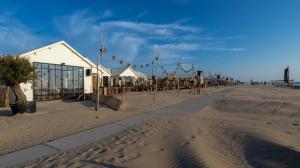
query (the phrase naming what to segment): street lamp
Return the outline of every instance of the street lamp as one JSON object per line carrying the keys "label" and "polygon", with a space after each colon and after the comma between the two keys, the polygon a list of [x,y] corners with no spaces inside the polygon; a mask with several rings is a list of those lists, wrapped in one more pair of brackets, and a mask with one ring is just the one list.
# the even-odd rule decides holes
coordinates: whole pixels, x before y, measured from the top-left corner
{"label": "street lamp", "polygon": [[[97,56],[97,92],[96,105],[95,109],[97,113],[99,109],[99,100],[100,94],[99,89],[100,85],[99,76],[99,63],[101,66],[102,62],[102,57],[104,53],[107,50],[104,47],[103,37],[101,33],[100,40],[100,55]],[[97,119],[98,117],[98,112],[96,117]],[[100,60],[100,64],[99,62]]]}
{"label": "street lamp", "polygon": [[158,71],[158,66],[160,54],[158,50],[157,55],[155,59],[157,64],[156,65],[156,73],[155,77],[156,81],[155,89],[153,99],[154,102],[155,100],[155,98],[158,86],[158,77],[157,79]]}

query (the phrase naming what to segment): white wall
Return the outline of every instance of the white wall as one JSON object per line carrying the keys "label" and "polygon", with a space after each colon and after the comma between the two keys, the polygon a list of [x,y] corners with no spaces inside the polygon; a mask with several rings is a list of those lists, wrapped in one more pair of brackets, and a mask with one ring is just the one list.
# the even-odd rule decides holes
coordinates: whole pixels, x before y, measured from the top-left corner
{"label": "white wall", "polygon": [[[48,47],[36,50],[37,51],[26,53],[19,56],[24,57],[25,57],[29,58],[30,62],[37,62],[55,64],[60,64],[65,63],[65,65],[84,67],[84,93],[91,93],[93,92],[92,85],[92,76],[86,76],[86,69],[91,69],[93,65],[91,65],[81,58],[74,52],[70,49],[63,43],[57,43],[54,45],[50,45],[50,47]],[[22,84],[21,87],[27,97],[28,101],[32,101],[32,84]]]}
{"label": "white wall", "polygon": [[28,101],[33,101],[33,92],[32,83],[28,82],[26,83],[21,83],[20,86],[26,97]]}

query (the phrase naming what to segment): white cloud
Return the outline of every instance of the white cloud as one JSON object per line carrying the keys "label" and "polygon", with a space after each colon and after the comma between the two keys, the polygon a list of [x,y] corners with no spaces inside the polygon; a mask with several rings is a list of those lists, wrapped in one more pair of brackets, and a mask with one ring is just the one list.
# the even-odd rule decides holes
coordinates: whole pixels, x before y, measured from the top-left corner
{"label": "white cloud", "polygon": [[[219,39],[205,35],[203,28],[189,25],[186,19],[177,21],[170,23],[159,24],[153,23],[133,21],[123,20],[109,20],[101,18],[103,14],[99,16],[92,14],[88,11],[84,10],[75,13],[71,15],[55,18],[54,22],[56,26],[66,39],[75,43],[75,48],[79,47],[79,51],[85,51],[82,53],[88,56],[94,56],[98,54],[99,49],[99,37],[100,33],[104,34],[106,38],[105,44],[109,51],[107,55],[116,54],[118,59],[122,59],[130,63],[138,63],[142,61],[153,59],[155,53],[158,49],[161,53],[162,59],[168,62],[172,61],[181,56],[189,57],[190,52],[201,51],[199,50],[233,52],[242,51],[246,50],[242,48],[226,48],[221,45],[215,46],[217,45],[213,43]],[[141,17],[149,12],[147,11],[137,15]],[[105,58],[107,62],[112,62],[109,56]],[[225,37],[224,40],[231,39],[235,39],[230,37]]]}
{"label": "white cloud", "polygon": [[205,49],[203,50],[216,51],[224,51],[239,52],[246,51],[246,49],[242,48],[219,48],[215,47],[217,48],[211,47],[206,47],[202,49]]}
{"label": "white cloud", "polygon": [[135,31],[148,34],[153,34],[167,36],[171,36],[176,34],[174,33],[180,31],[183,32],[188,32],[193,33],[198,32],[201,30],[200,29],[195,27],[183,25],[180,25],[176,23],[166,24],[157,24],[141,22],[123,21],[109,21],[105,22],[102,22],[98,24],[98,26],[100,30],[109,29],[125,29],[133,31]]}
{"label": "white cloud", "polygon": [[203,47],[201,45],[193,43],[183,43],[175,44],[171,43],[173,44],[161,44],[163,45],[154,44],[153,47],[155,50],[174,50],[179,51],[177,50],[188,51],[192,51],[199,50]]}
{"label": "white cloud", "polygon": [[202,32],[202,29],[197,27],[186,25],[179,23],[157,24],[153,23],[130,21],[123,20],[115,21],[104,21],[98,17],[90,14],[88,11],[84,10],[85,11],[80,11],[68,16],[59,17],[54,19],[54,23],[58,29],[68,40],[73,41],[80,42],[81,49],[87,51],[87,52],[83,54],[94,55],[97,50],[100,32],[107,37],[106,43],[107,47],[111,53],[110,54],[114,53],[128,58],[128,61],[134,61],[138,56],[142,54],[146,57],[152,57],[153,53],[153,49],[149,50],[155,39],[160,38],[165,38],[162,40],[169,40],[177,38],[178,34],[182,34],[182,35]]}
{"label": "white cloud", "polygon": [[110,10],[105,10],[103,13],[103,18],[107,18],[113,16],[113,12]]}
{"label": "white cloud", "polygon": [[5,13],[0,14],[0,54],[18,54],[25,51],[33,48],[39,45],[40,41],[38,37],[31,32],[30,28],[29,28],[13,16],[13,13],[9,13],[7,12]]}
{"label": "white cloud", "polygon": [[149,10],[145,10],[139,14],[134,18],[132,19],[139,19],[143,17],[149,13]]}
{"label": "white cloud", "polygon": [[116,44],[119,46],[115,48],[114,52],[115,52],[122,58],[126,57],[126,61],[131,62],[138,56],[140,49],[141,46],[145,44],[145,40],[142,38],[128,34],[120,33],[113,33],[112,37],[108,40],[109,44]]}
{"label": "white cloud", "polygon": [[238,52],[245,51],[245,49],[243,48],[226,48],[210,47],[206,46],[196,43],[180,43],[174,44],[176,43],[172,43],[170,44],[163,44],[161,45],[155,44],[151,47],[156,50],[165,50],[182,51],[195,51],[200,50],[217,51],[229,51]]}

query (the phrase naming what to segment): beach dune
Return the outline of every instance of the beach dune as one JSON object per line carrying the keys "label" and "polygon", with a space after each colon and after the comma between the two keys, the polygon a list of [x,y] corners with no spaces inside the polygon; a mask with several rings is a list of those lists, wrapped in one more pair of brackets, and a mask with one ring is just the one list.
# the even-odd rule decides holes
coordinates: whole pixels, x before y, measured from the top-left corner
{"label": "beach dune", "polygon": [[46,167],[60,166],[73,167],[188,167],[226,167],[230,168],[235,167],[300,167],[300,104],[298,101],[300,97],[300,91],[285,88],[265,87],[235,87],[232,92],[222,99],[212,104],[201,111],[191,114],[179,116],[165,116],[158,119],[148,121],[133,127],[116,135],[83,147],[68,151],[61,152],[50,156],[29,162],[18,166],[37,167],[41,166]]}

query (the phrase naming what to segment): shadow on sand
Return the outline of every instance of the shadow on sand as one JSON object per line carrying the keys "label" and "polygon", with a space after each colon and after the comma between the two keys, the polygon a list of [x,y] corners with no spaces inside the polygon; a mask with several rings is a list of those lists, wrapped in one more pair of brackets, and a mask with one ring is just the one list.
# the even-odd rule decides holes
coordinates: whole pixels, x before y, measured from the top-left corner
{"label": "shadow on sand", "polygon": [[282,167],[295,168],[299,168],[300,166],[300,152],[294,150],[288,147],[283,146],[275,143],[259,139],[254,139],[249,142],[245,147],[245,157],[249,165],[256,168],[275,168]]}
{"label": "shadow on sand", "polygon": [[186,168],[206,168],[205,164],[201,161],[191,149],[187,147],[182,147],[176,147],[175,151],[174,149],[174,154],[175,155],[171,156],[171,160],[170,167],[175,168],[175,167]]}
{"label": "shadow on sand", "polygon": [[[96,104],[96,102],[91,100],[79,101],[76,100],[78,99],[64,99],[66,100],[61,100],[65,103],[79,103],[84,106],[88,108],[94,109]],[[103,108],[104,107],[110,108],[108,106],[103,104],[99,104],[99,107]]]}

